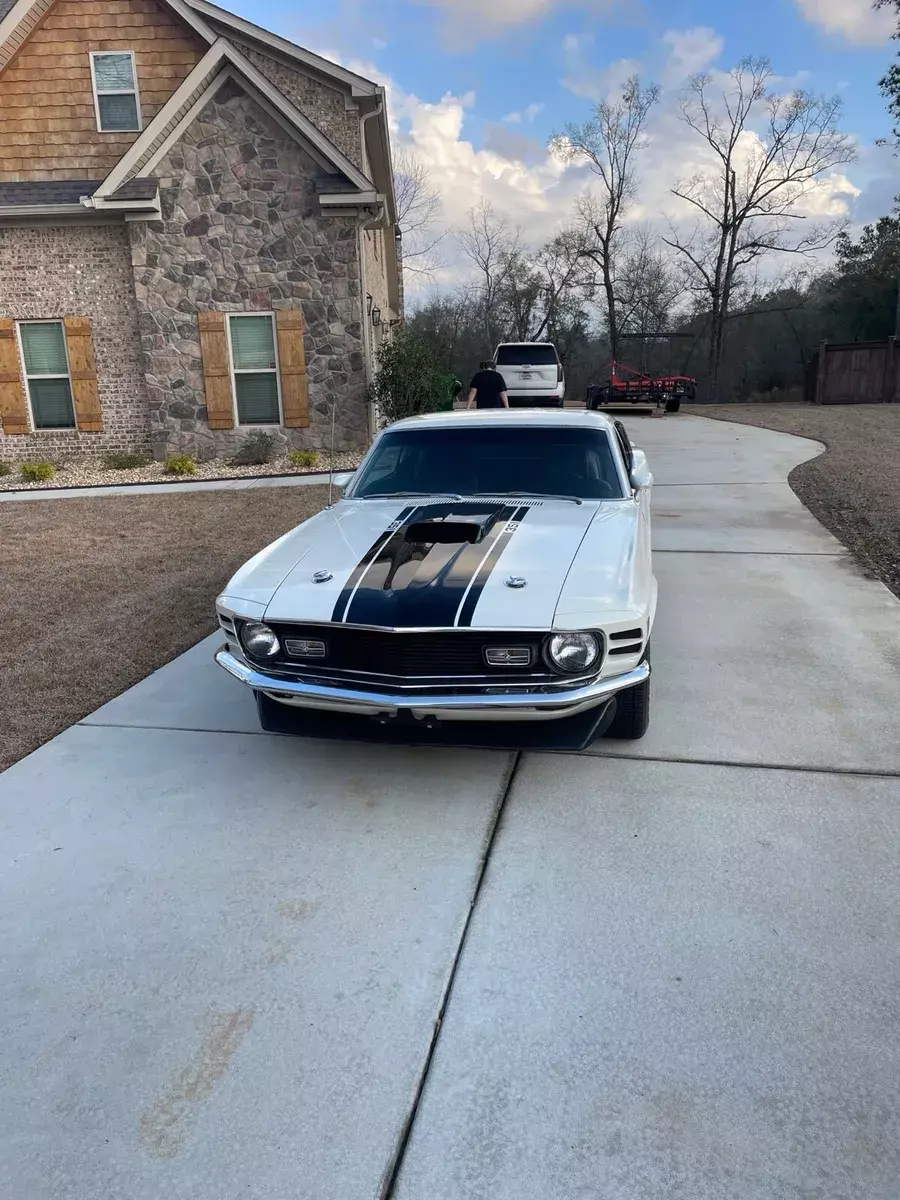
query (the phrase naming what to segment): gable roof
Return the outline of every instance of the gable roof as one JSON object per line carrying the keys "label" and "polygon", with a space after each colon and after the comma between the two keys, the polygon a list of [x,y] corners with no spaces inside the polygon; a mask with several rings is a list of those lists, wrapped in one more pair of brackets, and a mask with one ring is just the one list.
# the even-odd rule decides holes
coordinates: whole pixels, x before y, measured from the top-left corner
{"label": "gable roof", "polygon": [[324,171],[337,174],[349,183],[351,191],[361,202],[372,203],[377,197],[374,184],[290,101],[248,60],[226,38],[218,38],[114,167],[95,193],[95,202],[109,199],[131,178],[150,172],[186,128],[197,119],[206,104],[228,78],[235,78],[290,135],[300,142]]}
{"label": "gable roof", "polygon": [[276,51],[313,71],[350,90],[354,97],[373,96],[381,92],[380,87],[372,81],[247,20],[206,0],[186,0],[192,10],[213,25],[217,25],[271,50]]}
{"label": "gable roof", "polygon": [[[229,72],[234,75],[289,134],[303,144],[326,174],[340,176],[344,182],[339,189],[350,203],[371,203],[374,196],[383,205],[393,222],[395,206],[390,161],[390,141],[384,105],[384,88],[372,82],[204,0],[157,0],[173,11],[210,46],[170,99],[156,115],[95,191],[95,207],[102,207],[128,180],[149,172],[184,128],[193,121]],[[300,69],[324,78],[363,105],[375,121],[377,153],[369,168],[381,185],[381,190],[338,149],[323,132],[250,62],[229,39],[236,35],[294,63]],[[0,0],[0,68],[1,72],[57,0]],[[365,124],[361,123],[360,136],[365,141]],[[115,198],[121,204],[126,198],[121,194]]]}

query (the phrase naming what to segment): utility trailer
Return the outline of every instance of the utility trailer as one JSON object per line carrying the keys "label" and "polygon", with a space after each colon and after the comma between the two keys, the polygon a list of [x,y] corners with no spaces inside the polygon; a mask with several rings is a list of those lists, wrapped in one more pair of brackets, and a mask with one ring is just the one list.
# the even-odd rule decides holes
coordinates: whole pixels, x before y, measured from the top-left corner
{"label": "utility trailer", "polygon": [[678,375],[651,376],[622,363],[612,361],[610,365],[611,370],[608,382],[604,385],[592,385],[588,387],[585,402],[587,410],[597,410],[603,407],[641,406],[669,413],[678,413],[682,399],[693,400],[696,395],[696,378]]}

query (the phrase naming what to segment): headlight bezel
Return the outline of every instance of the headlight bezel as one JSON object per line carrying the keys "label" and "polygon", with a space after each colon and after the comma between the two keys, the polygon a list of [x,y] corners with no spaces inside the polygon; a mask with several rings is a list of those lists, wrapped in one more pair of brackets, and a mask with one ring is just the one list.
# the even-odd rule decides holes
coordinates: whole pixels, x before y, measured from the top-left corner
{"label": "headlight bezel", "polygon": [[[555,673],[565,677],[574,678],[596,674],[602,666],[604,649],[604,639],[602,634],[595,630],[557,630],[546,637],[543,648],[544,661]],[[567,640],[576,643],[580,640],[593,643],[594,653],[590,660],[582,665],[566,666],[557,659],[553,652],[554,642]]]}
{"label": "headlight bezel", "polygon": [[[271,663],[279,657],[282,651],[281,642],[275,630],[265,622],[259,621],[246,620],[241,622],[238,632],[239,643],[244,654],[252,661],[258,663]],[[275,641],[270,651],[263,653],[254,652],[247,644],[248,631],[259,631],[263,630]]]}

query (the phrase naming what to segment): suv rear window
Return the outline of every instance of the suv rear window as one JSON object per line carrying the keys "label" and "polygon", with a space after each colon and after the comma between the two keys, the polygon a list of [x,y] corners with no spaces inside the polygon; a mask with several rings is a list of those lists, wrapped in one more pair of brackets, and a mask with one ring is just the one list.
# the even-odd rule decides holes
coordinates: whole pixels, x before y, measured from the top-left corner
{"label": "suv rear window", "polygon": [[497,366],[506,366],[535,365],[537,366],[556,365],[558,360],[555,348],[550,344],[529,344],[512,344],[500,346],[497,351]]}

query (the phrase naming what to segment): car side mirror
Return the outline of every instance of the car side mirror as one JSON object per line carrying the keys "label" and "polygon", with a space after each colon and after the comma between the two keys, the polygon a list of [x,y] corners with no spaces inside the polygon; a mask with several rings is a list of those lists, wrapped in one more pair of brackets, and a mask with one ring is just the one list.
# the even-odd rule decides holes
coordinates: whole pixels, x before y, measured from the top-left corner
{"label": "car side mirror", "polygon": [[355,472],[344,472],[333,475],[333,485],[340,490],[344,490],[353,479]]}
{"label": "car side mirror", "polygon": [[646,463],[638,465],[636,463],[630,474],[630,481],[633,488],[637,491],[648,489],[652,486],[653,480],[653,476]]}
{"label": "car side mirror", "polygon": [[648,466],[645,454],[642,450],[632,447],[632,462],[630,472],[630,481],[633,488],[638,491],[651,487],[653,482],[653,477]]}

